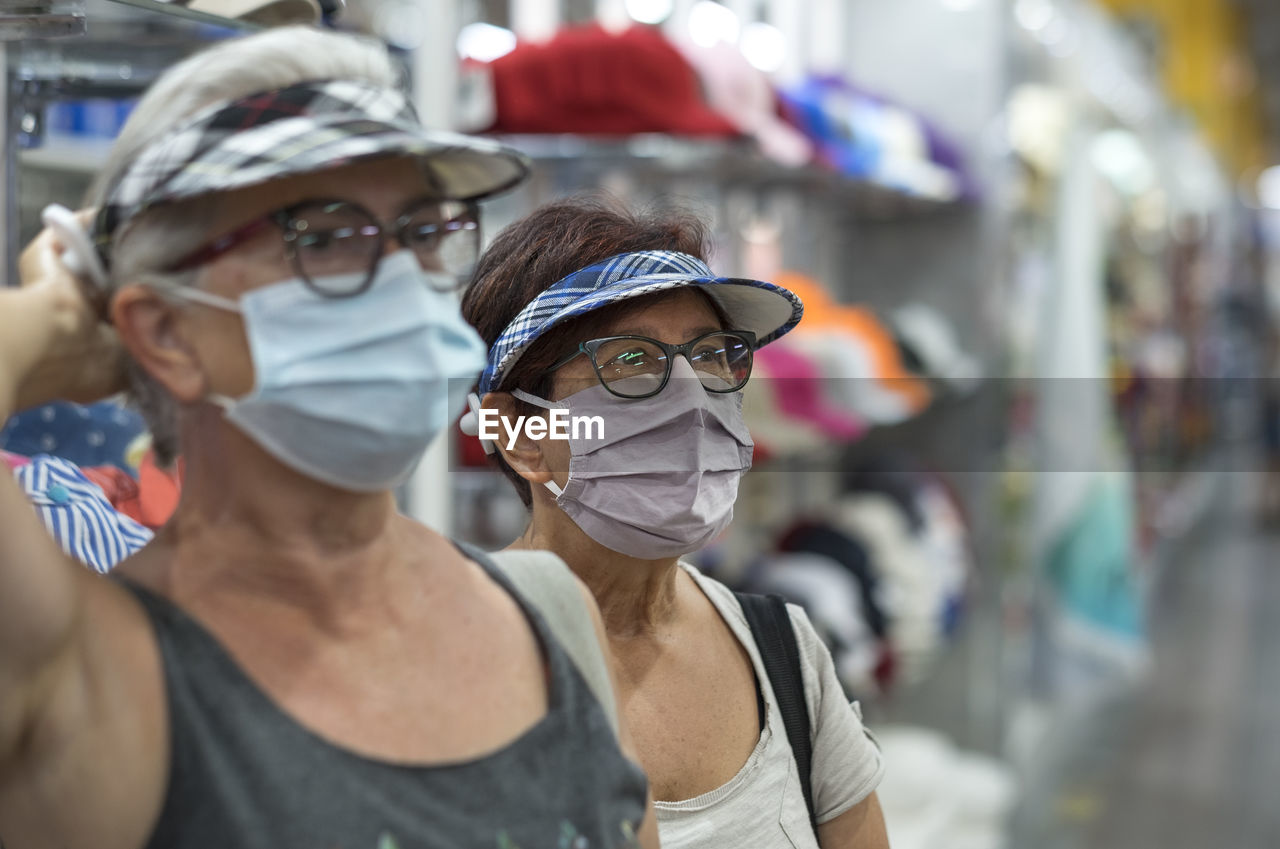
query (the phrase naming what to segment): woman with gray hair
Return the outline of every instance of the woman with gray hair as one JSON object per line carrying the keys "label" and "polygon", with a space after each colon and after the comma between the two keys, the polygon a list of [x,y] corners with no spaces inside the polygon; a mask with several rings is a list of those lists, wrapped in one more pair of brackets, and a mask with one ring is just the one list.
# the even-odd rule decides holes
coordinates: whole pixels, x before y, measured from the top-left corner
{"label": "woman with gray hair", "polygon": [[[87,299],[46,232],[23,255],[21,289],[0,292],[0,421],[20,406],[59,396],[82,400],[120,389],[124,362],[166,454],[180,447],[185,462],[182,500],[171,522],[108,579],[78,567],[54,545],[12,481],[0,475],[0,844],[23,847],[349,847],[656,847],[646,782],[588,669],[491,560],[397,514],[391,490],[406,478],[484,362],[484,344],[461,318],[453,290],[475,262],[478,245],[475,201],[518,183],[527,173],[524,158],[499,145],[420,129],[384,50],[345,36],[289,28],[222,44],[173,68],[144,96],[99,181],[91,230],[101,289]],[[603,631],[588,592],[567,580],[597,656]]]}

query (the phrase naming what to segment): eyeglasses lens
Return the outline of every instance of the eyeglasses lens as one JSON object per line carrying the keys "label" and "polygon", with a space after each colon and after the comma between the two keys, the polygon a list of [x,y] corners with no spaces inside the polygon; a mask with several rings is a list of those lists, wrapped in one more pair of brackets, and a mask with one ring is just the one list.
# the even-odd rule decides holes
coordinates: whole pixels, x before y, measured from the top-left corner
{"label": "eyeglasses lens", "polygon": [[[625,397],[642,397],[655,393],[667,376],[668,360],[666,352],[652,341],[638,338],[619,338],[604,341],[595,351],[596,369],[601,381],[615,394]],[[752,356],[751,347],[744,338],[729,333],[704,336],[689,353],[690,362],[700,382],[706,389],[716,392],[730,392],[742,387],[750,375]]]}
{"label": "eyeglasses lens", "polygon": [[613,392],[624,397],[639,397],[651,394],[659,388],[666,374],[667,358],[663,350],[652,342],[642,339],[621,338],[607,340],[596,349],[595,362],[600,380]]}
{"label": "eyeglasses lens", "polygon": [[744,385],[750,374],[752,359],[751,347],[742,337],[726,333],[702,337],[689,355],[691,364],[704,387],[714,392],[727,392],[735,390]]}
{"label": "eyeglasses lens", "polygon": [[348,294],[361,288],[374,267],[381,249],[380,226],[368,213],[356,205],[340,203],[326,203],[307,206],[293,211],[289,228],[299,269],[314,287],[326,294],[335,295]]}
{"label": "eyeglasses lens", "polygon": [[[300,271],[318,291],[328,295],[347,295],[362,289],[373,273],[383,248],[382,226],[370,213],[355,204],[332,202],[304,206],[293,210],[287,227]],[[472,211],[465,204],[432,202],[418,207],[400,219],[397,237],[403,247],[413,251],[423,269],[443,273],[445,277],[437,288],[451,290],[470,280],[478,258],[480,237],[478,223]]]}
{"label": "eyeglasses lens", "polygon": [[469,281],[475,269],[480,247],[480,236],[478,223],[473,213],[463,204],[429,204],[406,216],[400,236],[406,247],[414,251],[424,269],[442,272],[464,283]]}

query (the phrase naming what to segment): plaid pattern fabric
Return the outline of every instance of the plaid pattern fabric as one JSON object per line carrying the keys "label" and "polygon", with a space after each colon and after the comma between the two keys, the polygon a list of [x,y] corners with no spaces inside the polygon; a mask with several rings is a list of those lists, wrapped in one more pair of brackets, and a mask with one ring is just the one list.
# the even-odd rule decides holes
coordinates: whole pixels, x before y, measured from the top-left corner
{"label": "plaid pattern fabric", "polygon": [[802,306],[796,295],[783,288],[763,281],[717,277],[703,261],[690,255],[671,251],[644,251],[618,255],[575,272],[561,279],[531,301],[511,322],[491,347],[487,364],[480,377],[479,388],[481,395],[501,386],[502,378],[540,335],[558,324],[611,303],[655,292],[691,285],[706,285],[714,298],[716,285],[747,286],[773,293],[791,302],[791,317],[786,323],[757,333],[757,346],[763,345],[786,333],[800,320]]}
{"label": "plaid pattern fabric", "polygon": [[459,199],[470,199],[503,190],[523,179],[528,169],[527,158],[495,142],[449,133],[424,131],[404,92],[357,81],[334,80],[305,83],[255,94],[227,103],[215,104],[195,114],[147,148],[135,159],[112,189],[94,224],[94,240],[105,262],[113,237],[127,221],[157,204],[246,187],[289,175],[303,174],[387,153],[421,156],[451,154],[457,161],[449,175],[458,186],[441,186],[442,194]]}

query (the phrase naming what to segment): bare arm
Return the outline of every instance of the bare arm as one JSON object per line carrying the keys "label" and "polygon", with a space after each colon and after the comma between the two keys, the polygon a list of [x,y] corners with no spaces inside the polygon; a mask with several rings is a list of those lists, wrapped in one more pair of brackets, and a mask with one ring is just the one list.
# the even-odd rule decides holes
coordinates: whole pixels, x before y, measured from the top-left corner
{"label": "bare arm", "polygon": [[[640,761],[624,719],[621,704],[617,704],[618,685],[614,671],[609,644],[603,622],[596,602],[588,587],[579,579],[575,578],[592,619],[597,639],[609,663],[611,685],[615,695],[616,711],[619,723],[618,731],[620,747],[627,757],[638,764]],[[639,845],[643,849],[661,849],[651,788],[647,794],[645,817],[637,834]]]}
{"label": "bare arm", "polygon": [[819,825],[818,836],[821,849],[888,849],[889,845],[883,813],[876,794],[872,793],[866,799],[830,821]]}
{"label": "bare arm", "polygon": [[[15,760],[33,712],[51,683],[50,670],[57,667],[73,642],[72,636],[81,614],[81,593],[76,565],[57,548],[10,475],[0,475],[0,775]],[[63,339],[79,332],[86,318],[83,306],[77,303],[76,290],[42,283],[29,288],[0,290],[0,421],[8,418],[16,409],[20,392],[32,398],[36,386],[29,378]]]}
{"label": "bare arm", "polygon": [[[57,547],[10,474],[0,474],[0,839],[19,845],[95,846],[131,849],[139,845],[158,802],[163,773],[162,694],[155,649],[140,613],[120,589],[71,560]],[[0,290],[0,422],[22,405],[64,397],[82,401],[114,392],[119,354],[111,345],[111,333],[100,328],[74,281],[58,263],[51,236],[45,233],[24,253],[21,266],[24,288]]]}

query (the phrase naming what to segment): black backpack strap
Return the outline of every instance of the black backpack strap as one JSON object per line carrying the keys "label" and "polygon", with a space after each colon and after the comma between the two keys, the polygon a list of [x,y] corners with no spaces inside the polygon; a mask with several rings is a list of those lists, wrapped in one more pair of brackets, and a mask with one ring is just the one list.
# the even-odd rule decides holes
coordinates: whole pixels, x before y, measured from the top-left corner
{"label": "black backpack strap", "polygon": [[809,716],[805,698],[798,645],[785,600],[776,594],[767,595],[735,593],[740,602],[759,651],[784,722],[788,739],[798,770],[804,798],[813,830],[817,834],[816,815],[812,793],[811,778],[812,745]]}

